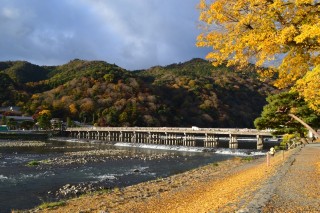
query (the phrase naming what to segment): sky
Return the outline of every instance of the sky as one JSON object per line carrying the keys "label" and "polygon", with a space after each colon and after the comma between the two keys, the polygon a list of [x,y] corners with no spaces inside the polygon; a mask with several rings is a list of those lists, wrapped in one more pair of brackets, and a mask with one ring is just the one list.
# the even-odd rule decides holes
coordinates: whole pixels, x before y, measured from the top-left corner
{"label": "sky", "polygon": [[0,0],[0,61],[14,60],[24,60],[39,65],[59,65],[67,63],[72,59],[95,60],[103,60],[129,70],[146,69],[153,66],[184,62],[194,58],[204,58],[209,49],[195,47],[196,38],[200,33],[198,20],[199,12],[196,7],[200,0]]}

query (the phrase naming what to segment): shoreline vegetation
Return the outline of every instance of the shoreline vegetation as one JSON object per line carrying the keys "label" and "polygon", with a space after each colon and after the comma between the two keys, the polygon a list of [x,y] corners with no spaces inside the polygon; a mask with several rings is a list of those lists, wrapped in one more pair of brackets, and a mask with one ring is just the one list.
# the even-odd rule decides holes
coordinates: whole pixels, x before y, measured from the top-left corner
{"label": "shoreline vegetation", "polygon": [[3,140],[0,139],[0,148],[5,147],[9,148],[9,147],[13,148],[14,147],[42,147],[46,146],[46,143],[42,141],[25,141],[27,140],[19,141],[5,140],[1,139]]}
{"label": "shoreline vegetation", "polygon": [[295,149],[287,151],[283,154],[280,152],[270,159],[270,166],[267,166],[266,157],[255,158],[253,157],[247,157],[243,158],[239,157],[217,163],[213,163],[179,174],[165,178],[158,178],[158,179],[122,188],[117,188],[89,193],[79,197],[54,203],[46,203],[31,210],[13,210],[13,212],[97,212],[200,212],[234,212],[246,208],[269,178],[274,176],[291,156],[301,149],[296,147]]}

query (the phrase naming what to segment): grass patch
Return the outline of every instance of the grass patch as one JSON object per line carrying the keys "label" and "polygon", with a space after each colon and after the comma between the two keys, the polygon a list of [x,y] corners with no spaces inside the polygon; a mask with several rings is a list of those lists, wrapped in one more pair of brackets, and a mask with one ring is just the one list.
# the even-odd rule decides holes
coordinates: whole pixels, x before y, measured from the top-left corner
{"label": "grass patch", "polygon": [[90,192],[85,193],[80,195],[79,198],[82,198],[88,196],[98,195],[107,194],[111,193],[112,191],[113,190],[107,188],[105,189],[100,189],[96,191]]}
{"label": "grass patch", "polygon": [[114,187],[112,191],[115,193],[120,193],[120,188],[119,187],[115,187],[115,189]]}
{"label": "grass patch", "polygon": [[255,159],[251,156],[249,156],[247,157],[242,158],[242,162],[243,161],[249,162]]}
{"label": "grass patch", "polygon": [[37,206],[41,209],[45,209],[49,208],[49,209],[61,206],[64,206],[66,203],[64,201],[60,201],[58,202],[46,202],[42,204],[39,206]]}
{"label": "grass patch", "polygon": [[95,191],[93,194],[97,195],[108,194],[112,192],[112,190],[110,189],[100,189],[102,190]]}
{"label": "grass patch", "polygon": [[35,160],[33,160],[29,162],[28,161],[27,166],[36,166],[40,164],[40,162]]}
{"label": "grass patch", "polygon": [[220,165],[217,163],[212,163],[211,166],[216,167]]}

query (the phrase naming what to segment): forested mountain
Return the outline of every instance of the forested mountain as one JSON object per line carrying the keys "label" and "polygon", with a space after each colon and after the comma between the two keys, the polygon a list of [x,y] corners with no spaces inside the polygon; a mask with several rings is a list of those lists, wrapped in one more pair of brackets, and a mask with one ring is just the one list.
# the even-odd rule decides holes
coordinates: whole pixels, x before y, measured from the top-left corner
{"label": "forested mountain", "polygon": [[[257,80],[250,67],[241,71],[223,66],[215,68],[207,61],[200,59],[196,59],[183,63],[153,67],[147,70],[129,71],[114,65],[101,61],[86,61],[76,59],[60,66],[41,66],[33,65],[27,62],[0,62],[0,81],[7,82],[0,85],[0,92],[4,91],[0,96],[0,105],[5,106],[9,104],[14,104],[22,107],[25,113],[37,117],[37,114],[43,110],[50,110],[53,117],[58,117],[64,120],[68,117],[83,122],[104,126],[189,126],[193,125],[201,127],[252,127],[254,119],[259,116],[265,103],[266,96],[274,91],[274,88]],[[20,98],[11,94],[23,94]]]}
{"label": "forested mountain", "polygon": [[0,71],[9,75],[11,79],[18,83],[36,82],[39,81],[47,79],[49,73],[51,71],[43,67],[36,65],[30,63],[25,61],[19,61],[11,62],[13,61],[9,61],[7,62],[0,62]]}
{"label": "forested mountain", "polygon": [[274,88],[265,83],[260,82],[255,76],[252,71],[253,67],[248,67],[247,70],[238,71],[234,68],[228,68],[224,66],[215,68],[207,61],[200,59],[194,59],[184,63],[174,64],[164,67],[154,67],[148,70],[141,71],[137,74],[150,84],[153,92],[156,96],[161,97],[162,101],[175,120],[174,123],[181,125],[186,124],[192,124],[209,127],[251,127],[254,118],[259,116],[262,108],[265,103],[265,96],[275,90]]}

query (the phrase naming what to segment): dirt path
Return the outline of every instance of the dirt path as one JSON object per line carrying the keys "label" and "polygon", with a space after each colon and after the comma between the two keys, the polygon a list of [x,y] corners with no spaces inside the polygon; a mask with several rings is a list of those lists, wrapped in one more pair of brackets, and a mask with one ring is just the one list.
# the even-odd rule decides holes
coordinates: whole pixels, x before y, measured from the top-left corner
{"label": "dirt path", "polygon": [[274,193],[271,199],[263,210],[263,212],[320,212],[320,144],[307,144],[295,158],[295,160],[290,167],[287,172],[281,180],[281,183],[275,188]]}
{"label": "dirt path", "polygon": [[[267,166],[265,158],[258,159],[248,163],[238,158],[217,164],[213,164],[184,173],[163,179],[156,180],[120,189],[116,189],[111,192],[105,193],[87,195],[67,201],[64,206],[57,206],[52,209],[46,209],[42,210],[36,209],[29,211],[31,212],[97,212],[101,213],[108,212],[165,212],[233,212],[238,211],[245,212],[251,209],[258,209],[265,205],[273,190],[266,195],[262,192],[269,180],[277,174],[285,164],[283,163],[289,161],[295,153],[299,151],[298,149],[286,152],[283,159],[282,155],[278,154],[271,159],[271,165]],[[263,193],[262,199],[258,202],[255,201],[260,199],[255,195]]]}
{"label": "dirt path", "polygon": [[[268,181],[280,171],[287,160],[291,162],[291,156],[297,152],[297,150],[292,150],[284,156],[279,154],[275,157],[271,158],[271,165],[267,166],[265,159],[255,162],[234,168],[232,172],[222,178],[202,183],[199,183],[183,189],[177,192],[171,191],[157,198],[154,198],[145,203],[141,203],[126,209],[130,212],[158,212],[156,213],[179,212],[191,213],[198,212],[260,212],[261,207],[265,205],[270,193],[262,193],[268,185]],[[257,194],[261,194],[262,196],[256,197]]]}

